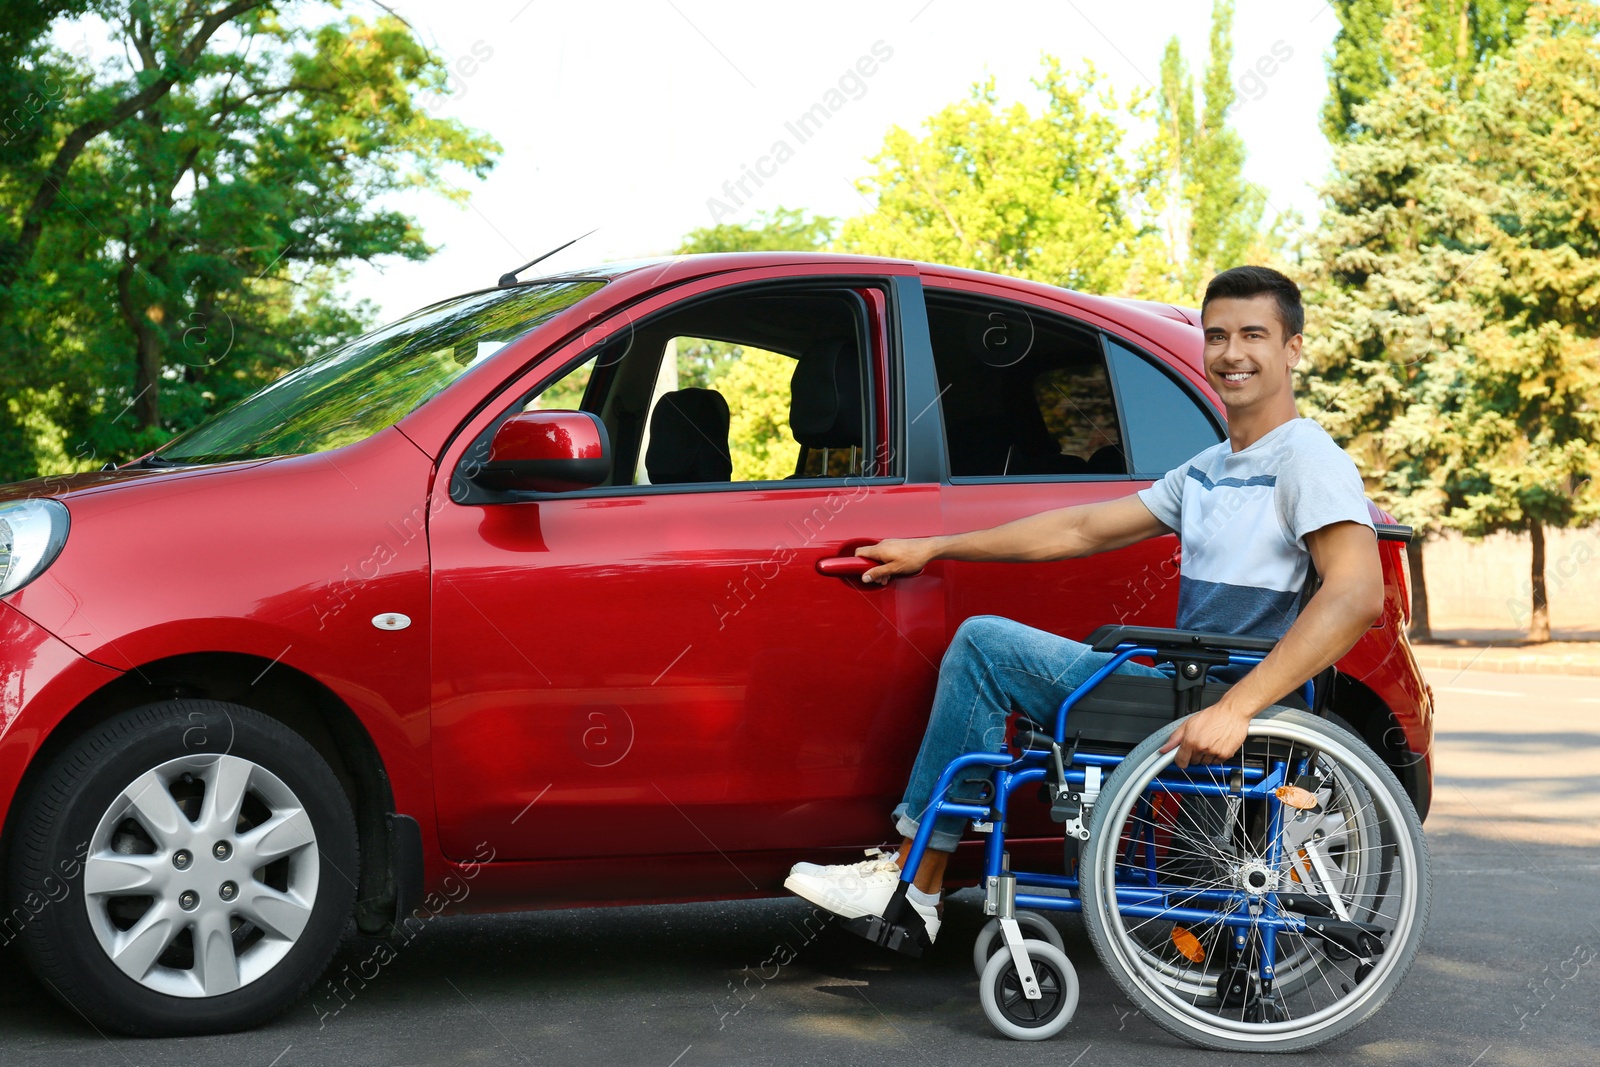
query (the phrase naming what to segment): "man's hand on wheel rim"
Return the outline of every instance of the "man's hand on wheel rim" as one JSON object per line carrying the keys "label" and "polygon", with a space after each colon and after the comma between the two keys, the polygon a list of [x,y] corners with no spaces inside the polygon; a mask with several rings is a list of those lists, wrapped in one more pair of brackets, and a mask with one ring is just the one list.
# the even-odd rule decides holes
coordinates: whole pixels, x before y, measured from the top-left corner
{"label": "man's hand on wheel rim", "polygon": [[1181,770],[1193,765],[1220,764],[1233,756],[1241,749],[1248,732],[1248,724],[1252,716],[1232,709],[1223,701],[1182,720],[1160,752],[1178,751],[1174,761]]}

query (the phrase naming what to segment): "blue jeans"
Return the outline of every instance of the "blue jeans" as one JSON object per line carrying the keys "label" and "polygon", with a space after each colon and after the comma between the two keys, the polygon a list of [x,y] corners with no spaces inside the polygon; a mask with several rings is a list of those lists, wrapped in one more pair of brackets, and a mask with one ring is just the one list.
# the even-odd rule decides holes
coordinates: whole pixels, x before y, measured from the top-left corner
{"label": "blue jeans", "polygon": [[[929,722],[902,801],[893,811],[898,832],[906,838],[914,837],[940,775],[952,759],[965,753],[1006,751],[1006,721],[1013,706],[1050,727],[1061,703],[1069,693],[1114,657],[1112,653],[1095,652],[1087,645],[996,616],[974,616],[961,623],[942,661]],[[941,851],[955,851],[966,821],[958,816],[940,816],[935,823],[929,847]],[[1116,670],[1120,674],[1165,677],[1159,670],[1129,661]],[[992,778],[992,768],[971,768],[962,778]],[[963,791],[959,782],[952,790],[958,797]]]}

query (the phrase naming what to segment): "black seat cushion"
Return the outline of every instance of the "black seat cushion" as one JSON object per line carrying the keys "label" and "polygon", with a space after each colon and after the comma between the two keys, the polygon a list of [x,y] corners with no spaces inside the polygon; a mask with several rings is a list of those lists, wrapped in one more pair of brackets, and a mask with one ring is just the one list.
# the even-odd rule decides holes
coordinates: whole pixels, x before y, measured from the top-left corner
{"label": "black seat cushion", "polygon": [[664,394],[657,402],[650,420],[650,439],[645,459],[646,471],[651,484],[731,481],[732,468],[728,440],[730,421],[729,409],[724,397],[716,389],[688,388]]}
{"label": "black seat cushion", "polygon": [[1086,468],[1087,473],[1104,474],[1127,474],[1127,465],[1120,447],[1116,445],[1108,444],[1096,450],[1087,461]]}
{"label": "black seat cushion", "polygon": [[[1068,741],[1078,737],[1081,751],[1104,753],[1125,752],[1181,715],[1174,697],[1174,682],[1167,678],[1114,674],[1105,679],[1081,699],[1068,714],[1065,733]],[[1232,686],[1229,682],[1209,680],[1201,687],[1200,707],[1205,708],[1217,703]],[[1049,736],[1055,726],[1054,714],[1045,716],[1046,722],[1031,725],[1019,719],[1018,726]],[[1297,692],[1286,696],[1274,703],[1300,709],[1307,708],[1302,695]]]}

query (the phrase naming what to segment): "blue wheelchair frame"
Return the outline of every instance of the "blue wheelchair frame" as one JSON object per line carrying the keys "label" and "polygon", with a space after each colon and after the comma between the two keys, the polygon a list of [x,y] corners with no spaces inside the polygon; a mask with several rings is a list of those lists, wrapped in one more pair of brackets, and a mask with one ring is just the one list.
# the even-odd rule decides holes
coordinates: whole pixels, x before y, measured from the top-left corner
{"label": "blue wheelchair frame", "polygon": [[[882,917],[868,916],[845,923],[855,933],[898,951],[918,956],[927,943],[921,920],[905,900],[939,817],[947,814],[989,825],[982,880],[989,894],[986,912],[1010,920],[1017,906],[1042,911],[1081,912],[1078,876],[1008,870],[1004,826],[1013,792],[1048,778],[1051,752],[1030,747],[1014,758],[1008,753],[970,753],[953,758],[940,776],[911,847],[899,883]],[[1174,905],[1157,881],[1155,836],[1150,830],[1143,841],[1132,842],[1127,853],[1130,867],[1144,861],[1144,885],[1119,883],[1115,888],[1118,909],[1123,915],[1196,924],[1221,923],[1233,931],[1235,947],[1244,948],[1251,930],[1275,935],[1261,938],[1260,976],[1271,979],[1276,963],[1276,934],[1304,931],[1304,917],[1290,914],[1278,905],[1278,893],[1249,894],[1242,889],[1181,890],[1185,902],[1215,901],[1216,910]],[[1236,763],[1165,769],[1157,778],[1173,794],[1266,801],[1268,808],[1269,866],[1276,867],[1282,859],[1279,841],[1284,805],[1274,792],[1307,770],[1304,759],[1292,771],[1282,760],[1263,770]],[[1123,641],[1110,660],[1065,698],[1056,714],[1053,735],[1058,752],[1066,744],[1068,719],[1074,706],[1127,661],[1137,656],[1172,659],[1172,650]],[[989,805],[953,800],[946,795],[962,772],[972,768],[995,768],[994,787]],[[1074,752],[1069,764],[1063,764],[1062,787],[1085,787],[1093,767],[1107,772],[1120,764],[1126,755]],[[1265,653],[1227,650],[1226,665],[1255,665],[1265,658]],[[1070,896],[1020,892],[1024,888],[1067,890]],[[1314,707],[1314,684],[1308,680],[1302,691],[1308,707]],[[1264,898],[1266,907],[1251,913],[1252,896]],[[1238,790],[1232,784],[1236,776],[1243,784]]]}

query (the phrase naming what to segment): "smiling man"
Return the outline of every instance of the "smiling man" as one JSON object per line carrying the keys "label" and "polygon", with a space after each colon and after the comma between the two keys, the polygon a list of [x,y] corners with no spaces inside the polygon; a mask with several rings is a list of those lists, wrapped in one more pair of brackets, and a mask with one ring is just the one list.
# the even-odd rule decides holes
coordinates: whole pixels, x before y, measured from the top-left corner
{"label": "smiling man", "polygon": [[[1304,313],[1297,285],[1268,267],[1242,266],[1220,273],[1209,283],[1202,306],[1205,374],[1227,409],[1229,436],[1137,494],[1110,501],[1049,511],[985,530],[920,539],[889,539],[856,551],[880,563],[862,577],[872,583],[916,573],[934,559],[1031,562],[1081,557],[1175,531],[1183,547],[1176,626],[1186,629],[1275,638],[1278,645],[1214,705],[1182,721],[1167,746],[1179,766],[1221,762],[1239,751],[1250,719],[1343,656],[1377,617],[1382,607],[1382,576],[1374,530],[1355,465],[1314,421],[1297,417],[1291,374],[1300,359]],[[950,760],[967,751],[1002,751],[1005,719],[1014,707],[1043,722],[1067,694],[1112,657],[1086,645],[1009,620],[985,616],[963,622],[943,659],[930,720],[902,802],[892,813],[903,839],[898,854],[847,865],[796,864],[784,885],[807,900],[844,917],[883,914],[937,779]],[[941,816],[907,898],[935,937],[945,868],[963,830],[963,819]],[[1299,598],[1313,563],[1323,582],[1303,610]],[[1122,673],[1158,675],[1157,669],[1128,662]]]}

